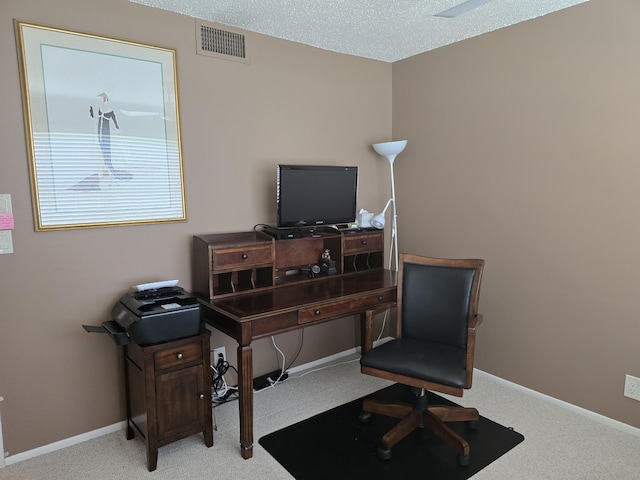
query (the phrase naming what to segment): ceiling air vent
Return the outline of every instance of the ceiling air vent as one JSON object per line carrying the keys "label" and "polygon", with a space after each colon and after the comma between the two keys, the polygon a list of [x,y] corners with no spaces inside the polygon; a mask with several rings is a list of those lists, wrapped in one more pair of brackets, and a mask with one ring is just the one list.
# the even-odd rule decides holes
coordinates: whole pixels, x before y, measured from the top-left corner
{"label": "ceiling air vent", "polygon": [[228,27],[196,20],[196,42],[198,54],[208,56],[247,63],[249,63],[247,54],[244,34]]}

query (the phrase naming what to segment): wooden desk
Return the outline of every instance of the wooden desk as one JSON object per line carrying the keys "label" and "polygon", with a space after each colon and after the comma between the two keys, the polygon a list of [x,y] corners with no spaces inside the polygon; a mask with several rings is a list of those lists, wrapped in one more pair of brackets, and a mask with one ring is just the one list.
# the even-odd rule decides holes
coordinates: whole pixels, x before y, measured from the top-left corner
{"label": "wooden desk", "polygon": [[381,268],[357,273],[327,276],[308,282],[283,285],[270,289],[255,291],[211,301],[201,300],[204,321],[238,341],[237,357],[238,369],[240,440],[242,458],[252,458],[253,450],[253,366],[251,341],[257,339],[356,314],[360,315],[362,336],[364,333],[364,311],[385,303],[396,302],[396,273]]}

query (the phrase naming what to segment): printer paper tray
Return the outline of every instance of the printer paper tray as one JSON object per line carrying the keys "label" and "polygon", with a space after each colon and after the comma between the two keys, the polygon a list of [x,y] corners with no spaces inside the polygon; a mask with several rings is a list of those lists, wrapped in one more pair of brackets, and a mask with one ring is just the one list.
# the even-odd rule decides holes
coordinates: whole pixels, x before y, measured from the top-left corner
{"label": "printer paper tray", "polygon": [[108,333],[117,345],[125,345],[130,343],[130,339],[128,335],[115,321],[112,320],[103,322],[101,326],[82,325],[86,332],[93,333]]}

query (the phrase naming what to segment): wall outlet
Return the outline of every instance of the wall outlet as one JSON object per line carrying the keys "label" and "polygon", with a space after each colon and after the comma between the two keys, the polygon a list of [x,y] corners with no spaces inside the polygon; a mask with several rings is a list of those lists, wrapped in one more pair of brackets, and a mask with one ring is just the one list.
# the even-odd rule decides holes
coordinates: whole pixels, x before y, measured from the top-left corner
{"label": "wall outlet", "polygon": [[640,401],[640,378],[635,377],[630,375],[626,375],[625,380],[624,395],[630,398]]}
{"label": "wall outlet", "polygon": [[215,367],[219,364],[220,360],[221,357],[223,361],[227,361],[226,352],[226,350],[224,346],[213,349],[213,366]]}

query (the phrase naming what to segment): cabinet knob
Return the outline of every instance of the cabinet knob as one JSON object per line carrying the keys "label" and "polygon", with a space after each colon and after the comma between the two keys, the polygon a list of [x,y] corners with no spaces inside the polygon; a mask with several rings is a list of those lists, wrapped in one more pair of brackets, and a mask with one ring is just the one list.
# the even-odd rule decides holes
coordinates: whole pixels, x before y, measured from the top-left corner
{"label": "cabinet knob", "polygon": [[205,397],[204,393],[200,393],[199,397],[200,399],[204,399]]}
{"label": "cabinet knob", "polygon": [[383,300],[383,296],[379,296],[378,298],[378,302],[379,300],[380,302]]}
{"label": "cabinet knob", "polygon": [[363,245],[367,245],[367,241],[366,240],[362,240],[361,243]]}
{"label": "cabinet knob", "polygon": [[178,358],[176,359],[181,359],[183,358],[183,354],[181,353],[177,353],[176,357]]}
{"label": "cabinet knob", "polygon": [[244,260],[248,259],[248,254],[244,253],[242,255],[242,259],[244,259]]}
{"label": "cabinet knob", "polygon": [[320,315],[321,313],[322,312],[318,309],[319,310],[315,310],[314,313],[316,316]]}

